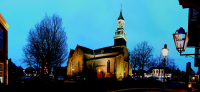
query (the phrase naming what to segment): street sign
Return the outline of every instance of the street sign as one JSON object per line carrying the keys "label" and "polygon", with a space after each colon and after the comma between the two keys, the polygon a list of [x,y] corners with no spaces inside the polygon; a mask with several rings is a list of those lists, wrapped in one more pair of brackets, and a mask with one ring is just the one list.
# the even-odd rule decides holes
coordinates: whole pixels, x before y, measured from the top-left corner
{"label": "street sign", "polygon": [[197,23],[198,19],[197,18],[199,14],[199,11],[193,8],[189,8],[189,13],[188,28],[188,35],[189,39],[187,47],[192,48],[199,47],[199,40],[197,40],[199,37],[198,22]]}

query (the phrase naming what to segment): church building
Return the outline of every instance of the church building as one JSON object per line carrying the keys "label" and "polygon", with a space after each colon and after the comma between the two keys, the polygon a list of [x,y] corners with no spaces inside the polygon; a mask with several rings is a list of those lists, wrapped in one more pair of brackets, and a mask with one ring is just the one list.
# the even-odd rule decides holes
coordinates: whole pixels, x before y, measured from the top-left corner
{"label": "church building", "polygon": [[125,21],[122,15],[122,10],[121,8],[119,19],[118,17],[117,24],[117,29],[115,32],[114,41],[114,45],[93,50],[79,45],[76,46],[75,50],[71,49],[70,50],[70,51],[67,64],[67,75],[68,77],[83,76],[87,78],[95,78],[99,79],[106,78],[113,78],[118,80],[122,80],[122,78],[127,77],[129,74],[131,77],[132,73],[132,69],[131,64],[129,60],[128,48],[126,47],[127,37],[126,39],[126,34],[124,28]]}

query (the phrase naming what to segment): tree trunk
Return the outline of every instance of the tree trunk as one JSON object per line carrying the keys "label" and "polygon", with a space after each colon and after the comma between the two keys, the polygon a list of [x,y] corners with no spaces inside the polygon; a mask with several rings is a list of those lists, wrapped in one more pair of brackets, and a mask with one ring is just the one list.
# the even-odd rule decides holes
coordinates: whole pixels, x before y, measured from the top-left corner
{"label": "tree trunk", "polygon": [[135,59],[134,70],[134,78],[135,76],[135,70],[136,58]]}
{"label": "tree trunk", "polygon": [[144,59],[143,57],[142,68],[142,80],[144,77],[143,71],[144,63]]}

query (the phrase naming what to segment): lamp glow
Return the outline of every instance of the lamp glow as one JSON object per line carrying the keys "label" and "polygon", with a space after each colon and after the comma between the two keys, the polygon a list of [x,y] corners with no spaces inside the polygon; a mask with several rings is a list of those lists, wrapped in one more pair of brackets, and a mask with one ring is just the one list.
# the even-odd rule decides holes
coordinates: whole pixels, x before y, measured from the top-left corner
{"label": "lamp glow", "polygon": [[168,55],[168,53],[169,49],[167,49],[167,45],[165,44],[163,49],[162,50],[162,54],[164,58]]}

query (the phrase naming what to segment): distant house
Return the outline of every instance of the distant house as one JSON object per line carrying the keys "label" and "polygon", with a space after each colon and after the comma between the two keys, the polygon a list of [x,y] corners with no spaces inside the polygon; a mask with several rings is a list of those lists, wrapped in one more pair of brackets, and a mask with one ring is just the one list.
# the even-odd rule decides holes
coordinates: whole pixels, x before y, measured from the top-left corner
{"label": "distant house", "polygon": [[[144,73],[144,76],[147,77],[164,77],[164,67],[154,67],[150,68],[147,72],[148,73]],[[172,77],[172,71],[167,67],[165,67],[165,77]]]}
{"label": "distant house", "polygon": [[26,76],[36,76],[36,69],[32,68],[33,67],[29,67],[25,69]]}
{"label": "distant house", "polygon": [[172,73],[172,78],[175,80],[183,80],[185,75],[183,74],[182,73],[178,68],[177,70]]}
{"label": "distant house", "polygon": [[8,72],[9,80],[13,80],[14,77],[20,77],[24,75],[23,72],[23,68],[22,67],[18,67],[13,63],[11,59],[8,59],[8,63],[9,61],[8,65],[8,69],[9,71]]}

